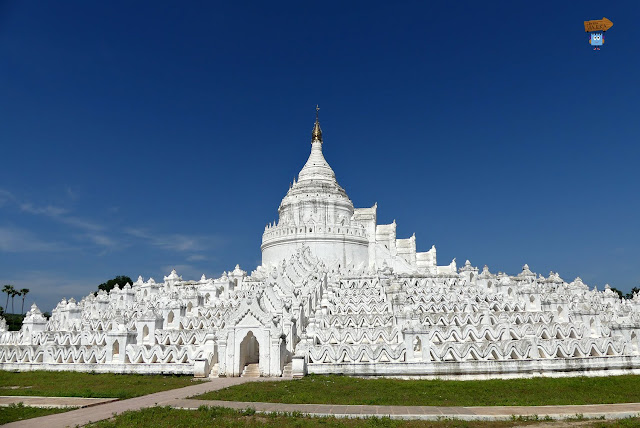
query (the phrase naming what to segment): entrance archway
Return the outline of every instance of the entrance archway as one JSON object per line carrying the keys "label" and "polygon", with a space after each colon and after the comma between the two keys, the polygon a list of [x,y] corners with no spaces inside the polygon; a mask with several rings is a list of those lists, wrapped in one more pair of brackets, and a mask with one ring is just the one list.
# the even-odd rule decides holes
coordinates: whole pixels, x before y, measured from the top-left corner
{"label": "entrance archway", "polygon": [[116,339],[113,343],[112,348],[112,359],[113,361],[117,361],[119,357],[119,343]]}
{"label": "entrance archway", "polygon": [[246,365],[251,364],[259,363],[259,354],[260,356],[259,344],[255,336],[250,330],[242,341],[240,345],[240,373]]}

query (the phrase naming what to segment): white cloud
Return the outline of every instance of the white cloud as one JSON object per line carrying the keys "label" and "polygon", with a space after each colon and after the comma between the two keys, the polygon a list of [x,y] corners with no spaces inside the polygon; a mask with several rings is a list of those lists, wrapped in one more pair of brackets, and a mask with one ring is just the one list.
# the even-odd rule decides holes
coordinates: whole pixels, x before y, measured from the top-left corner
{"label": "white cloud", "polygon": [[6,204],[15,200],[15,198],[12,193],[6,190],[0,188],[0,206],[2,206]]}
{"label": "white cloud", "polygon": [[78,194],[70,187],[67,187],[66,189],[66,193],[70,200],[75,200],[78,198]]}
{"label": "white cloud", "polygon": [[97,233],[88,233],[80,236],[89,240],[97,245],[108,248],[113,248],[119,245],[115,240],[103,234]]}
{"label": "white cloud", "polygon": [[92,231],[100,231],[105,229],[105,227],[87,220],[76,217],[56,217],[56,219],[65,224],[81,229]]}
{"label": "white cloud", "polygon": [[196,261],[202,261],[207,260],[207,257],[201,254],[194,254],[189,256],[188,256],[186,260],[191,262]]}
{"label": "white cloud", "polygon": [[20,209],[25,212],[35,215],[43,215],[53,219],[64,224],[85,230],[96,231],[104,230],[104,227],[93,222],[80,218],[72,216],[65,216],[69,211],[63,208],[50,205],[42,207],[37,207],[30,203],[24,203],[20,205]]}
{"label": "white cloud", "polygon": [[51,205],[47,205],[46,207],[35,207],[30,203],[24,203],[20,205],[20,209],[24,212],[36,215],[43,215],[56,218],[63,214],[64,214],[68,211],[60,207],[56,207]]}
{"label": "white cloud", "polygon": [[[122,234],[138,239],[154,247],[170,251],[185,252],[198,252],[220,243],[220,239],[216,238],[175,233],[169,234],[154,234],[143,228],[129,228],[122,231],[109,233],[108,228],[96,222],[72,215],[68,209],[53,205],[45,205],[41,206],[28,202],[20,201],[7,191],[0,188],[0,206],[5,203],[10,203],[17,206],[22,212],[37,216],[42,216],[80,231],[74,237],[78,239],[102,247],[106,252],[118,246],[127,246],[127,240]],[[22,230],[20,237],[14,229],[13,234],[12,247],[22,249],[13,251],[44,251],[50,248],[57,248],[53,245],[38,241],[34,235]],[[189,257],[188,261],[201,261],[206,259],[203,255],[195,254]],[[70,187],[66,189],[68,197],[74,200],[77,196]],[[0,243],[0,250],[9,251],[9,243]],[[22,245],[17,245],[18,241],[22,241]]]}
{"label": "white cloud", "polygon": [[85,240],[102,247],[109,249],[116,246],[116,242],[111,238],[104,234],[105,227],[101,225],[85,219],[68,215],[69,211],[64,208],[51,205],[43,206],[36,206],[31,203],[21,203],[19,207],[21,211],[27,213],[38,216],[44,216],[57,222],[88,232],[80,235],[75,235],[77,238]]}
{"label": "white cloud", "polygon": [[30,231],[18,228],[0,227],[0,251],[13,253],[22,252],[48,252],[66,250],[72,249],[67,244],[48,242],[42,240],[33,235]]}
{"label": "white cloud", "polygon": [[180,234],[154,235],[143,229],[129,228],[124,231],[131,236],[147,241],[152,245],[166,250],[183,251],[196,251],[203,250],[206,246],[202,237],[197,237]]}

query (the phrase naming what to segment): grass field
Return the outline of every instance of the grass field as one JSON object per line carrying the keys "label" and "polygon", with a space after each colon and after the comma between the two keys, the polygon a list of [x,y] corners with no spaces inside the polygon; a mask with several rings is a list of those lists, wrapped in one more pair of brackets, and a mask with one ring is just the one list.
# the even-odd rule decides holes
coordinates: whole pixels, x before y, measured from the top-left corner
{"label": "grass field", "polygon": [[[294,414],[257,414],[251,409],[240,411],[217,407],[202,407],[197,410],[179,410],[166,407],[155,407],[137,411],[126,412],[106,421],[98,422],[87,426],[99,428],[142,427],[175,428],[214,427],[267,427],[280,428],[333,427],[356,428],[365,427],[388,428],[416,428],[420,427],[437,428],[471,427],[476,428],[497,428],[532,425],[538,427],[543,426],[552,428],[559,425],[566,427],[566,422],[543,422],[536,420],[523,420],[516,418],[509,421],[468,421],[456,420],[422,421],[393,420],[388,418],[350,419],[341,419],[330,417],[306,417]],[[636,427],[640,424],[640,420],[635,418],[616,421],[579,421],[580,427],[608,428],[619,427]]]}
{"label": "grass field", "polygon": [[16,373],[12,372],[0,371],[0,395],[23,396],[56,396],[100,398],[131,398],[156,392],[188,386],[193,384],[192,377],[188,376],[138,375],[102,374],[71,372],[56,372],[40,371]]}
{"label": "grass field", "polygon": [[298,380],[287,381],[247,383],[204,394],[193,398],[215,400],[290,403],[391,405],[470,406],[597,404],[609,403],[640,402],[640,376],[585,377],[567,378],[543,378],[500,380],[462,381],[380,379],[366,379],[341,376],[315,376],[311,375]]}
{"label": "grass field", "polygon": [[29,407],[22,406],[21,403],[17,405],[13,404],[6,407],[0,407],[0,426],[10,422],[28,419],[57,413],[61,413],[73,409],[49,409]]}

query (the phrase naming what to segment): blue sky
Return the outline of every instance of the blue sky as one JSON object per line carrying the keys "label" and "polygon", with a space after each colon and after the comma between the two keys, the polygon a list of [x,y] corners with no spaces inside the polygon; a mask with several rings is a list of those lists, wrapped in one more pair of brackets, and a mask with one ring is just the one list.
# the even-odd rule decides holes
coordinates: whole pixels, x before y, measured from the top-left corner
{"label": "blue sky", "polygon": [[[640,38],[637,33],[640,4],[634,1],[592,2],[383,2],[111,2],[0,2],[0,117],[0,283],[32,289],[26,303],[35,302],[48,311],[63,297],[82,297],[115,275],[161,279],[174,266],[183,277],[217,276],[238,264],[250,272],[260,261],[260,243],[265,224],[277,218],[278,204],[308,156],[315,104],[320,104],[325,156],[357,208],[378,204],[378,223],[398,222],[398,238],[416,233],[419,251],[437,245],[439,264],[468,259],[476,266],[517,274],[524,263],[545,276],[553,269],[568,281],[579,275],[589,286],[609,284],[626,291],[640,284],[640,199],[638,195],[640,148]],[[614,21],[601,51],[592,51],[582,21],[604,17]]]}

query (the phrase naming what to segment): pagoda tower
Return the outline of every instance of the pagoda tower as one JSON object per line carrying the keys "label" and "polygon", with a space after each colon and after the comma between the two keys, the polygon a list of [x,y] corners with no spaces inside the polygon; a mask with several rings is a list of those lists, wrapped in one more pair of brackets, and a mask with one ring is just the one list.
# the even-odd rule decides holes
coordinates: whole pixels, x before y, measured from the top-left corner
{"label": "pagoda tower", "polygon": [[309,247],[315,256],[326,262],[337,261],[340,266],[368,264],[369,233],[364,225],[354,220],[354,205],[342,187],[338,184],[334,172],[323,155],[323,138],[318,116],[319,107],[316,107],[316,120],[312,131],[311,152],[305,164],[282,201],[278,209],[279,217],[278,222],[268,225],[264,231],[261,248],[263,265],[275,264],[289,258],[303,244]]}

